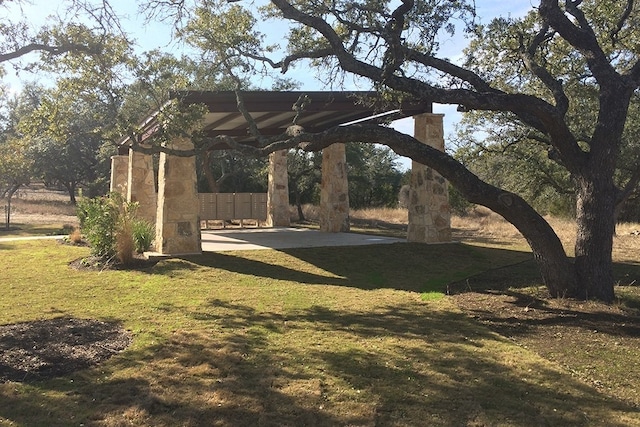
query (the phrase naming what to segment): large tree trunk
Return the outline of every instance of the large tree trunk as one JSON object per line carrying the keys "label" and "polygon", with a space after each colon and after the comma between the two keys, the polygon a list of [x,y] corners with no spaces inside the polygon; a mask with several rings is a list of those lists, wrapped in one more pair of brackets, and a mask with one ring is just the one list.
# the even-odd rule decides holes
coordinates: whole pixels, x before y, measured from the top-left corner
{"label": "large tree trunk", "polygon": [[75,192],[76,192],[76,183],[74,182],[69,182],[63,184],[67,190],[67,191],[69,195],[70,201],[73,205],[76,205],[77,203]]}
{"label": "large tree trunk", "polygon": [[621,138],[628,112],[629,101],[632,91],[624,82],[610,81],[600,92],[600,109],[597,122],[589,145],[590,149],[586,160],[574,175],[577,199],[576,212],[577,229],[575,247],[575,259],[576,273],[580,287],[578,297],[584,299],[596,299],[607,302],[614,301],[614,286],[612,252],[613,238],[615,232],[616,202],[621,194],[614,182],[614,177]]}
{"label": "large tree trunk", "polygon": [[501,194],[496,199],[483,197],[480,199],[472,195],[470,199],[491,209],[500,214],[518,229],[525,238],[531,248],[544,284],[552,297],[578,297],[578,279],[574,265],[567,256],[561,241],[553,229],[544,218],[539,215],[533,208],[517,195],[505,192]]}
{"label": "large tree trunk", "polygon": [[616,191],[611,178],[606,176],[606,171],[592,171],[592,175],[605,175],[594,177],[580,177],[576,179],[577,191],[577,211],[576,215],[577,229],[575,248],[575,264],[579,287],[579,293],[575,296],[582,299],[596,299],[607,302],[612,302],[614,298],[614,284],[612,254],[613,237],[615,232],[615,209]]}

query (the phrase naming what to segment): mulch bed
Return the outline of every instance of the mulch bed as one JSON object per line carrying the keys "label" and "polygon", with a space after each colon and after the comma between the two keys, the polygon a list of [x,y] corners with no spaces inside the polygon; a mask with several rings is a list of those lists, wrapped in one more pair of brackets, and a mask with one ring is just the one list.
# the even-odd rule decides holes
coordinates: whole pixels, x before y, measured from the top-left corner
{"label": "mulch bed", "polygon": [[0,382],[14,381],[19,382],[27,382],[65,375],[75,371],[93,366],[111,357],[127,348],[132,340],[131,334],[116,323],[87,319],[63,317],[47,320],[42,320],[4,325],[0,325]]}
{"label": "mulch bed", "polygon": [[156,259],[147,259],[140,255],[136,255],[130,263],[123,264],[114,258],[109,258],[107,259],[99,257],[91,256],[79,258],[69,263],[70,267],[77,270],[102,271],[105,270],[142,270],[153,267],[160,260]]}

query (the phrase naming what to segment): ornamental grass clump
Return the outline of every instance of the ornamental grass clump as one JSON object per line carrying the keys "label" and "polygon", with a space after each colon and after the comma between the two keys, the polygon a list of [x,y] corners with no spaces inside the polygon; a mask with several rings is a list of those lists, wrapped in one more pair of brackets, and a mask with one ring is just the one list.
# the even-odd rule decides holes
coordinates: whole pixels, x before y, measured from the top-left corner
{"label": "ornamental grass clump", "polygon": [[75,227],[68,236],[68,241],[76,245],[81,243],[82,241],[82,234],[80,228],[76,227]]}
{"label": "ornamental grass clump", "polygon": [[135,216],[135,212],[137,209],[137,203],[131,203],[123,202],[118,204],[119,211],[117,220],[115,226],[115,254],[118,261],[124,265],[129,265],[133,263],[134,257],[134,242],[132,230]]}

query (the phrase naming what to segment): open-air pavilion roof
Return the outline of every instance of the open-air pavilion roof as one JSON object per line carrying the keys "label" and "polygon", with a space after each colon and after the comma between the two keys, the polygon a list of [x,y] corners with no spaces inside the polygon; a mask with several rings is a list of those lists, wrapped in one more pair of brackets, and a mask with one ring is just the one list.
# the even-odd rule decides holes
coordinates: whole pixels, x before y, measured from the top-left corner
{"label": "open-air pavilion roof", "polygon": [[[333,127],[366,120],[388,121],[411,116],[431,111],[431,103],[422,103],[405,101],[391,109],[382,107],[380,103],[374,101],[380,96],[375,92],[294,91],[248,91],[242,93],[243,106],[250,114],[262,135],[269,136],[283,134],[292,123],[296,113],[293,107],[301,96],[306,96],[308,100],[298,118],[296,123],[308,132],[320,132]],[[221,135],[233,136],[238,142],[249,144],[255,143],[255,138],[249,134],[249,126],[238,107],[235,91],[181,91],[172,93],[171,98],[180,100],[184,105],[201,104],[207,105],[208,111],[204,118],[204,130],[212,136]],[[143,132],[146,137],[151,136],[157,128],[155,118],[157,112],[148,117],[143,123]],[[120,147],[125,149],[128,145],[125,138]]]}

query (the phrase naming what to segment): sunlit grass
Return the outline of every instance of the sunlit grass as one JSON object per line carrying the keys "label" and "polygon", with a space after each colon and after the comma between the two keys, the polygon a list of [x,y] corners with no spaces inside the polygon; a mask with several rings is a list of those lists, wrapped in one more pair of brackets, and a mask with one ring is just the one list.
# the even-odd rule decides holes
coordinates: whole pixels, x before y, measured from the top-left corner
{"label": "sunlit grass", "polygon": [[12,222],[8,230],[6,228],[6,224],[0,224],[0,239],[5,238],[17,237],[36,236],[68,235],[74,230],[75,224],[56,221],[51,222],[37,223],[18,223]]}

